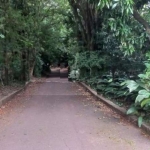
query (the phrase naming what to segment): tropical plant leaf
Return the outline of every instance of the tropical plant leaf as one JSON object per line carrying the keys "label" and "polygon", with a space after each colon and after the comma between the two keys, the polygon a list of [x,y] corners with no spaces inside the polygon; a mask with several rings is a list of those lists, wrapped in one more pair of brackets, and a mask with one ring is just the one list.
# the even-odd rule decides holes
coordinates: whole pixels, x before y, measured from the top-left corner
{"label": "tropical plant leaf", "polygon": [[138,95],[136,98],[135,103],[140,102],[144,99],[146,98],[148,98],[143,95]]}
{"label": "tropical plant leaf", "polygon": [[150,96],[150,92],[146,90],[141,90],[140,89],[139,94],[144,95]]}
{"label": "tropical plant leaf", "polygon": [[2,38],[4,38],[6,37],[2,34],[0,34],[1,39]]}
{"label": "tropical plant leaf", "polygon": [[126,81],[126,82],[128,89],[129,87],[129,92],[133,92],[135,90],[139,87],[139,84],[133,80],[130,80]]}
{"label": "tropical plant leaf", "polygon": [[143,79],[147,78],[146,77],[146,75],[144,74],[140,74],[137,76]]}
{"label": "tropical plant leaf", "polygon": [[130,108],[127,110],[127,115],[132,114],[136,112],[137,112],[137,108],[134,106]]}
{"label": "tropical plant leaf", "polygon": [[149,92],[146,90],[140,90],[137,97],[136,98],[135,102],[138,103],[136,102],[141,102],[143,99],[148,98],[150,97],[150,92]]}
{"label": "tropical plant leaf", "polygon": [[144,99],[141,103],[141,107],[143,107],[147,104],[150,104],[150,98],[146,99]]}
{"label": "tropical plant leaf", "polygon": [[115,3],[114,5],[113,3],[112,9],[117,8],[115,7],[119,4],[117,3]]}

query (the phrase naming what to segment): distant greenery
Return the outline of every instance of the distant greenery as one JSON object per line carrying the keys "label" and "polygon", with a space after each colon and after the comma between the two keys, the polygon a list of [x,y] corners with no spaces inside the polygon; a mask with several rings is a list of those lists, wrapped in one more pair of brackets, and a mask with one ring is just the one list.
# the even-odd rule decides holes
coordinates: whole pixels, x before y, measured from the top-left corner
{"label": "distant greenery", "polygon": [[[1,81],[6,84],[8,84],[13,81],[17,80],[26,82],[31,79],[33,75],[36,76],[40,76],[43,69],[44,64],[47,64],[47,61],[52,63],[61,57],[64,53],[65,46],[63,41],[67,34],[66,31],[66,27],[63,22],[64,20],[64,15],[69,6],[67,2],[55,0],[56,1],[42,0],[18,0],[20,1],[12,0],[5,1],[0,1],[0,69]],[[43,54],[48,58],[46,61],[42,58]]]}

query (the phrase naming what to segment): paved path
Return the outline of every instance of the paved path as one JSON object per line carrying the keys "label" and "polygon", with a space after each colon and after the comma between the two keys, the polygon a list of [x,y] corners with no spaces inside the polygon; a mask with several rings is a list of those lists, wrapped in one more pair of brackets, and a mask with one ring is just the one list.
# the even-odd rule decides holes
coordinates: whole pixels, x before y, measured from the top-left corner
{"label": "paved path", "polygon": [[61,79],[49,79],[45,82],[34,83],[29,86],[26,91],[17,96],[12,102],[5,106],[0,110],[0,150],[150,150],[150,139],[143,134],[139,129],[135,127],[123,120],[120,116],[116,114],[110,109],[105,106],[99,102],[95,102],[92,97],[77,85],[74,83],[70,83],[65,79]]}

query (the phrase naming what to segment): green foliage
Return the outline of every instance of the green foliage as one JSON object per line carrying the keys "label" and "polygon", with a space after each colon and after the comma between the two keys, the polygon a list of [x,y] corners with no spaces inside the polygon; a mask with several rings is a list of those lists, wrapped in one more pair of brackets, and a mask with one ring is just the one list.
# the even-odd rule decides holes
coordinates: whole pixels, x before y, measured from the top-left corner
{"label": "green foliage", "polygon": [[32,69],[37,76],[41,72],[42,64],[41,60],[40,55],[43,52],[47,54],[49,58],[48,59],[52,62],[61,57],[62,53],[65,48],[63,39],[66,35],[66,28],[63,23],[64,17],[64,13],[68,8],[68,3],[62,3],[62,1],[57,1],[41,0],[43,1],[37,0],[28,0],[24,1],[20,0],[20,1],[13,0],[11,1],[6,1],[0,2],[1,7],[0,10],[0,58],[0,65],[4,80],[7,85],[10,80],[22,80],[24,81],[29,80],[32,75]]}
{"label": "green foliage", "polygon": [[36,55],[36,60],[35,64],[36,62],[34,69],[34,76],[39,77],[41,77],[42,67],[43,63],[44,64],[40,56],[41,55],[37,56]]}
{"label": "green foliage", "polygon": [[[86,83],[99,92],[114,99],[115,98],[119,99],[120,98],[125,98],[125,96],[130,97],[130,95],[131,94],[127,93],[127,89],[126,86],[121,84],[122,82],[126,80],[127,76],[121,77],[123,73],[127,70],[124,70],[122,72],[122,68],[121,68],[117,66],[116,72],[115,76],[114,74],[111,74],[112,69],[116,59],[113,59],[111,63],[111,65],[109,59],[107,63],[105,57],[101,58],[102,52],[98,51],[96,52],[89,52],[77,53],[75,57],[74,58],[74,62],[72,62],[71,67],[71,71],[70,78],[73,77],[71,78],[75,79],[75,73],[76,71],[79,73],[78,80],[86,82]],[[127,65],[122,63],[121,66],[121,67],[124,65]],[[110,57],[108,56],[106,57],[112,59],[111,58],[111,54]],[[128,67],[126,67],[126,69],[130,68]],[[107,51],[104,52],[106,52],[105,56],[107,53]],[[130,66],[131,69],[131,64]],[[120,73],[120,77],[119,75]]]}
{"label": "green foliage", "polygon": [[11,66],[13,73],[12,71],[13,79],[20,79],[20,77],[22,73],[21,70],[22,72],[22,64],[21,60],[19,56],[17,56],[15,57],[14,55],[13,60],[10,65],[10,68]]}
{"label": "green foliage", "polygon": [[125,82],[125,78],[115,78],[115,80],[112,79],[112,76],[104,76],[103,78],[98,80],[97,87],[98,88],[96,88],[98,92],[104,94],[104,95],[109,97],[113,99],[121,99],[119,98],[124,99],[126,95],[127,96],[128,96],[127,93],[127,88],[121,84],[124,80]]}
{"label": "green foliage", "polygon": [[150,113],[150,85],[149,87],[150,79],[149,77],[150,73],[150,65],[148,61],[146,64],[145,62],[146,68],[145,73],[139,75],[139,79],[136,81],[131,80],[127,81],[126,82],[127,87],[129,88],[129,92],[132,93],[134,91],[136,91],[137,94],[136,95],[135,101],[134,105],[130,108],[129,109],[127,112],[127,114],[133,114],[133,113],[139,116],[138,122],[139,126],[141,126],[143,119],[150,119],[149,117]]}
{"label": "green foliage", "polygon": [[83,81],[84,80],[93,76],[100,76],[99,71],[99,69],[101,69],[104,62],[104,58],[99,58],[98,52],[84,52],[80,53],[77,53],[74,57],[74,61],[72,61],[70,65],[71,65],[71,71],[74,70],[79,70],[80,74],[79,72],[79,79]]}
{"label": "green foliage", "polygon": [[137,112],[137,108],[136,107],[132,107],[128,109],[127,113],[128,115],[131,114],[136,114]]}
{"label": "green foliage", "polygon": [[79,78],[79,70],[77,70],[73,69],[69,74],[69,78],[72,80],[78,80]]}
{"label": "green foliage", "polygon": [[102,8],[107,7],[109,9],[115,9],[117,7],[122,14],[127,15],[133,13],[133,7],[134,1],[132,0],[125,0],[127,1],[121,0],[101,0],[98,5],[100,9],[104,9]]}
{"label": "green foliage", "polygon": [[[146,67],[145,73],[141,74],[145,68],[143,63],[146,59],[146,54],[150,47],[149,42],[150,33],[149,18],[150,10],[149,12],[148,0],[135,0],[137,1],[129,0],[100,0],[94,1],[92,0],[88,1],[82,0],[78,1],[74,0],[68,0],[72,9],[72,15],[71,12],[67,21],[69,27],[72,26],[72,30],[70,38],[77,41],[76,49],[74,46],[73,60],[70,65],[71,69],[75,71],[78,70],[80,74],[78,80],[85,82],[100,93],[111,98],[121,100],[123,99],[132,106],[127,113],[129,114],[134,113],[139,116],[138,122],[139,126],[141,126],[143,119],[147,118],[149,114],[150,98],[150,63],[145,63]],[[86,15],[92,16],[91,18]],[[87,6],[85,10],[85,6]]]}
{"label": "green foliage", "polygon": [[128,80],[127,82],[126,80],[127,87],[129,88],[129,92],[131,92],[135,90],[139,87],[139,84],[132,80]]}

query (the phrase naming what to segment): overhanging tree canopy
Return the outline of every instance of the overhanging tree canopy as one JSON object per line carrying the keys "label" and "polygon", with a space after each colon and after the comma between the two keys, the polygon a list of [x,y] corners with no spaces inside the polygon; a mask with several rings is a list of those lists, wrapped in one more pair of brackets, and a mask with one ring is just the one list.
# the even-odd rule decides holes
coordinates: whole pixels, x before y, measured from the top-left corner
{"label": "overhanging tree canopy", "polygon": [[100,32],[104,26],[109,25],[110,25],[111,30],[115,30],[113,31],[116,32],[116,36],[117,36],[121,37],[122,41],[121,41],[123,45],[128,45],[128,48],[130,52],[134,51],[134,47],[132,45],[133,42],[137,42],[137,39],[134,40],[133,36],[131,41],[127,39],[131,34],[133,26],[128,25],[128,24],[132,19],[133,21],[132,16],[141,24],[148,34],[150,33],[150,27],[148,22],[140,12],[140,11],[144,9],[149,14],[149,10],[145,8],[148,7],[148,0],[125,0],[127,1],[121,0],[79,0],[68,0],[71,7],[78,30],[78,34],[79,32],[82,37],[82,41],[84,42],[85,48],[89,50],[93,50],[97,48],[95,45],[96,43],[98,32]]}

